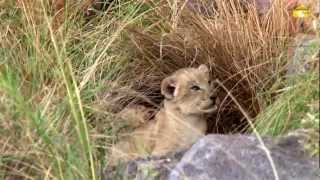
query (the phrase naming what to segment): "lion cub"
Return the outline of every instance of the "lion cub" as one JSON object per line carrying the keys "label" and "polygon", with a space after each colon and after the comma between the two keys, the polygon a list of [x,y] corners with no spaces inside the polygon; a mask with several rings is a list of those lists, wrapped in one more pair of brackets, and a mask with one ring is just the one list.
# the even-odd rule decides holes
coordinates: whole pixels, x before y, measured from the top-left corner
{"label": "lion cub", "polygon": [[192,144],[198,139],[205,134],[207,127],[205,116],[206,114],[214,112],[217,108],[216,96],[214,92],[211,91],[211,85],[209,77],[209,71],[206,65],[201,65],[197,68],[186,68],[178,70],[170,76],[164,79],[161,84],[161,92],[165,99],[162,107],[153,120],[149,121],[141,127],[138,128],[126,138],[119,142],[112,148],[111,159],[111,164],[120,159],[125,160],[129,160],[144,155],[164,155],[172,151],[176,151],[184,148]]}

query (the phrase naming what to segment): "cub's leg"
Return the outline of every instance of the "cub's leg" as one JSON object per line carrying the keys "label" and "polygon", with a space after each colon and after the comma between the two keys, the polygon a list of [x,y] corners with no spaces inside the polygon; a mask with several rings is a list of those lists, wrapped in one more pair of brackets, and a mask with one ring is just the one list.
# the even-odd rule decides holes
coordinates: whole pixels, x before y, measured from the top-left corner
{"label": "cub's leg", "polygon": [[125,108],[121,111],[118,114],[118,115],[125,124],[132,128],[137,128],[145,124],[153,118],[155,113],[155,110],[141,105],[133,105]]}
{"label": "cub's leg", "polygon": [[138,128],[133,132],[126,135],[117,142],[111,149],[110,156],[108,157],[110,166],[116,165],[118,161],[126,161],[145,156],[150,155],[154,145],[153,134],[155,121],[151,121],[139,128]]}

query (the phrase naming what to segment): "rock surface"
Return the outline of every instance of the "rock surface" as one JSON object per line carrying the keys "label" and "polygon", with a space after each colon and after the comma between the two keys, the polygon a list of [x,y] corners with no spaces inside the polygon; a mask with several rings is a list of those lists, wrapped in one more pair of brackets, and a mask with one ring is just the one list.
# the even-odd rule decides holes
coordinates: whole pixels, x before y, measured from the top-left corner
{"label": "rock surface", "polygon": [[138,159],[124,163],[125,164],[120,164],[114,169],[110,170],[106,170],[104,173],[104,180],[127,179],[145,180],[156,179],[162,180],[167,179],[168,176],[171,171],[175,166],[181,159],[185,152],[186,151],[180,151],[182,152],[177,152],[161,157],[151,157]]}
{"label": "rock surface", "polygon": [[[171,154],[165,157],[153,157],[131,161],[122,165],[117,171],[109,171],[104,174],[105,179],[132,179],[143,180],[156,179],[163,180],[167,179],[172,180],[188,179],[207,180],[252,180],[250,179],[273,180],[275,177],[271,165],[264,150],[256,137],[249,135],[209,135],[197,141],[186,153],[180,152]],[[315,180],[320,178],[318,157],[309,157],[305,154],[297,136],[288,136],[274,139],[268,138],[263,138],[264,143],[271,155],[275,166],[277,174],[280,180]]]}
{"label": "rock surface", "polygon": [[[185,154],[181,160],[171,172],[168,178],[170,180],[187,179],[210,180],[249,180],[253,179],[272,180],[275,178],[272,168],[266,154],[258,140],[254,136],[236,135],[232,136],[222,135],[209,135],[199,141]],[[288,137],[275,140],[268,138],[264,138],[264,142],[271,155],[276,168],[277,174],[280,180],[311,180],[319,179],[319,166],[317,158],[310,158],[305,155],[298,141],[298,138],[293,136],[288,136]]]}
{"label": "rock surface", "polygon": [[320,52],[320,38],[316,38],[318,37],[314,35],[308,35],[300,34],[295,37],[295,42],[293,43],[293,47],[289,48],[289,57],[291,60],[288,65],[287,68],[287,74],[288,76],[293,75],[303,74],[304,73],[311,69],[315,69],[319,64]]}

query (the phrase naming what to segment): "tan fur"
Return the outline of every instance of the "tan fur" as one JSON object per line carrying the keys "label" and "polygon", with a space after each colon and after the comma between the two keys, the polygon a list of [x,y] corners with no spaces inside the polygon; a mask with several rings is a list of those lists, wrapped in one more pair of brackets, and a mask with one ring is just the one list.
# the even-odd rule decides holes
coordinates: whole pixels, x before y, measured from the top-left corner
{"label": "tan fur", "polygon": [[163,155],[169,152],[176,151],[191,145],[198,139],[205,134],[207,127],[205,115],[213,112],[217,109],[216,102],[212,97],[215,97],[209,82],[209,69],[204,65],[202,65],[197,68],[185,68],[177,71],[162,81],[161,88],[161,92],[165,97],[165,99],[162,107],[153,120],[149,121],[143,126],[138,128],[132,133],[122,140],[112,148],[111,159],[111,164],[118,160],[129,160],[138,157],[148,155]]}
{"label": "tan fur", "polygon": [[155,110],[141,105],[133,105],[127,107],[117,114],[122,119],[123,119],[133,128],[137,128],[142,125],[146,123],[151,119],[155,112]]}

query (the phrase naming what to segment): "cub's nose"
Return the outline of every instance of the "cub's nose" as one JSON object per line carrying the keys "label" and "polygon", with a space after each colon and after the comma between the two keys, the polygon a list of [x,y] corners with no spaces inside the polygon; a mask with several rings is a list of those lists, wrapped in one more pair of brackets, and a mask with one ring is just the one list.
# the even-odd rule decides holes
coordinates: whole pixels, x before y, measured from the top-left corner
{"label": "cub's nose", "polygon": [[221,102],[219,97],[216,95],[212,96],[210,96],[210,99],[212,103],[218,106],[219,106]]}
{"label": "cub's nose", "polygon": [[217,97],[216,95],[211,95],[210,98],[211,101],[215,101]]}

